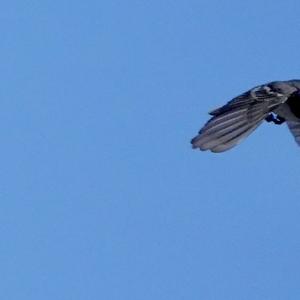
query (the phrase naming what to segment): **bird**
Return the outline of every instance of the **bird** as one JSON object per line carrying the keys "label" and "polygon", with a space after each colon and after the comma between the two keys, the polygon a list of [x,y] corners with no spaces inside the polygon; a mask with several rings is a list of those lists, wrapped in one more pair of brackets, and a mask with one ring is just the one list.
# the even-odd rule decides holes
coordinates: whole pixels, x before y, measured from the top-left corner
{"label": "bird", "polygon": [[296,142],[300,147],[300,80],[298,79],[283,81],[274,81],[264,84],[256,86],[234,98],[224,105],[209,112],[212,117],[210,118],[199,132],[191,141],[192,147],[199,150],[204,151],[208,150],[214,153],[218,153],[226,151],[237,145],[247,137],[261,124],[265,121],[279,125],[286,123]]}

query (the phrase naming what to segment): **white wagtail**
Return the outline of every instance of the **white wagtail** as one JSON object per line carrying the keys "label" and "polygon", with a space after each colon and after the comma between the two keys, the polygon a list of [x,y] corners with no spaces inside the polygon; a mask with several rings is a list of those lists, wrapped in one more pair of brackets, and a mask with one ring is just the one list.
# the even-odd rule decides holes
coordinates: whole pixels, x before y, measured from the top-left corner
{"label": "white wagtail", "polygon": [[223,106],[214,110],[209,113],[212,117],[199,132],[199,134],[191,140],[192,148],[198,148],[203,151],[208,150],[215,152],[222,152],[230,149],[239,143],[257,128],[264,120],[276,124],[281,124],[286,122],[296,141],[300,146],[300,80],[291,80],[287,81],[276,81],[254,87],[248,91],[233,99]]}

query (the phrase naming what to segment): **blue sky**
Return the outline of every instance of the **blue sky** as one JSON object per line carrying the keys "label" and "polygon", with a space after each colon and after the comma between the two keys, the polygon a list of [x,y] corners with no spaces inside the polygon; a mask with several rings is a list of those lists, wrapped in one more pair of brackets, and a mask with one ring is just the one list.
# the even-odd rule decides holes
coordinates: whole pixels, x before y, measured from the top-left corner
{"label": "blue sky", "polygon": [[1,150],[0,163],[0,264],[0,297],[5,300],[50,299],[156,300],[243,299],[299,299],[300,289],[300,186],[300,151],[286,127],[264,124],[239,146],[223,154],[192,151],[189,142],[208,118],[207,112],[255,85],[274,80],[285,80],[300,77],[300,5],[299,1],[132,1],[16,1],[3,1],[0,13],[1,100],[0,121]]}

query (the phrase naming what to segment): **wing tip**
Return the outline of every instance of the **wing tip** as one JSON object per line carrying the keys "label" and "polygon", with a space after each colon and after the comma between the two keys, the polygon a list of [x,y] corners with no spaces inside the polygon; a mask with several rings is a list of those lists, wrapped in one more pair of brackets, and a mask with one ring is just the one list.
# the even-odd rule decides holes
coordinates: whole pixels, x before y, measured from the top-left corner
{"label": "wing tip", "polygon": [[200,135],[198,135],[196,136],[190,140],[190,144],[192,145],[192,149],[196,149],[199,148],[201,150],[198,144],[197,143],[199,140]]}

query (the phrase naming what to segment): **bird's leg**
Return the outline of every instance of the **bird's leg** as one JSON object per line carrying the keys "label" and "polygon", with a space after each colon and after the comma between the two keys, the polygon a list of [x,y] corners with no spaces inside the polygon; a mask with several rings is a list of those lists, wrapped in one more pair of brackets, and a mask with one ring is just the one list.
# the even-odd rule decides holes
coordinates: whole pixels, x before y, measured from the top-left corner
{"label": "bird's leg", "polygon": [[285,122],[285,119],[284,118],[277,115],[276,114],[276,118],[272,113],[270,114],[264,119],[268,122],[272,122],[277,125],[279,125]]}
{"label": "bird's leg", "polygon": [[279,125],[285,122],[286,120],[284,118],[277,115],[274,121],[275,124]]}
{"label": "bird's leg", "polygon": [[265,121],[269,122],[273,122],[275,118],[273,114],[269,114],[265,119]]}

